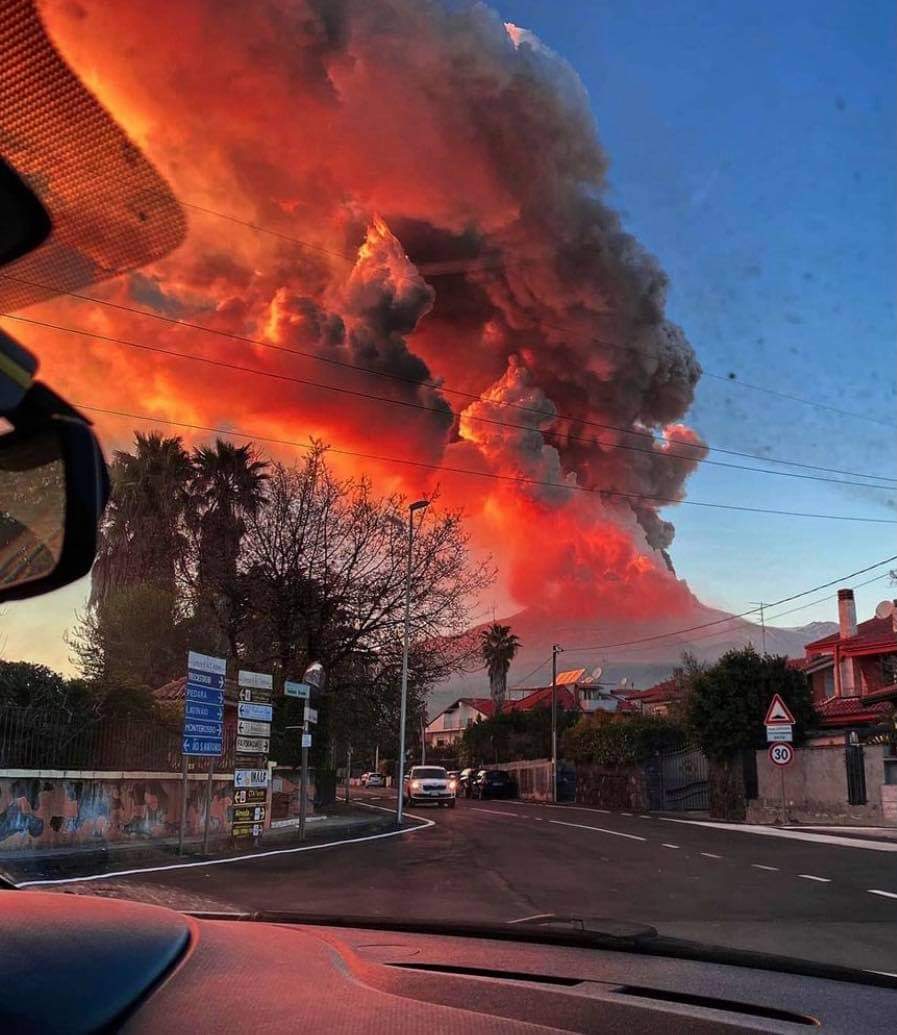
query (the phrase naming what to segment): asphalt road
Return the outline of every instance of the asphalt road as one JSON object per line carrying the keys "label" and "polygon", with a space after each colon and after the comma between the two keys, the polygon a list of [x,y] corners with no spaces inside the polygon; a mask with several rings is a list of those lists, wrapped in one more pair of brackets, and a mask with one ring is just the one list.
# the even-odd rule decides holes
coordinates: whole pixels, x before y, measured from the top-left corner
{"label": "asphalt road", "polygon": [[[202,865],[104,881],[102,891],[170,902],[180,907],[295,910],[305,912],[502,922],[548,913],[615,919],[651,925],[667,935],[897,973],[897,841],[882,844],[883,850],[803,840],[804,834],[786,838],[746,832],[746,828],[720,829],[660,817],[612,813],[578,807],[459,800],[455,809],[417,807],[408,813],[434,823],[402,835],[219,866]],[[357,792],[372,808],[395,807],[385,792]]]}

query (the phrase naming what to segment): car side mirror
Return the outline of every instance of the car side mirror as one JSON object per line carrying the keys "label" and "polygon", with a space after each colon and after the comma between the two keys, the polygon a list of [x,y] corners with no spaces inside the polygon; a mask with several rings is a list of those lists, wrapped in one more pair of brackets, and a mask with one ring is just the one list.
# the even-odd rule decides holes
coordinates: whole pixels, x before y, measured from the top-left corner
{"label": "car side mirror", "polygon": [[96,552],[98,523],[109,495],[108,473],[98,443],[88,421],[43,384],[34,381],[14,410],[4,414],[14,429],[0,437],[0,602],[31,597],[65,585],[89,572]]}

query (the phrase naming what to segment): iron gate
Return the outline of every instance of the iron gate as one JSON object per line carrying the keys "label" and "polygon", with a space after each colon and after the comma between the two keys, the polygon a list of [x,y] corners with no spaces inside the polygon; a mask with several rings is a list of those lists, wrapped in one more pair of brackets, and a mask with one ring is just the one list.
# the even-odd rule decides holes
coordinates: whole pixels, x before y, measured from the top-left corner
{"label": "iron gate", "polygon": [[650,809],[668,811],[707,810],[709,806],[708,762],[706,756],[698,748],[685,748],[680,750],[657,755],[645,765],[645,770]]}

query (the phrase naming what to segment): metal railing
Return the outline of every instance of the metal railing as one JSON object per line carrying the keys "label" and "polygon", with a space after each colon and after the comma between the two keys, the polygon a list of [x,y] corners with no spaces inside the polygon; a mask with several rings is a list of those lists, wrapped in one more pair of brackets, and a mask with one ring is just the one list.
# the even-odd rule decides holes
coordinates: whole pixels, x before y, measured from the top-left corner
{"label": "metal railing", "polygon": [[[0,709],[0,769],[100,771],[132,771],[179,772],[182,764],[180,732],[153,720],[129,718],[112,718],[79,723],[75,721],[60,722],[58,714],[36,713],[28,709],[8,707]],[[233,731],[225,728],[224,755],[215,760],[215,769],[225,772],[233,763]],[[205,760],[197,760],[201,768],[205,768]]]}

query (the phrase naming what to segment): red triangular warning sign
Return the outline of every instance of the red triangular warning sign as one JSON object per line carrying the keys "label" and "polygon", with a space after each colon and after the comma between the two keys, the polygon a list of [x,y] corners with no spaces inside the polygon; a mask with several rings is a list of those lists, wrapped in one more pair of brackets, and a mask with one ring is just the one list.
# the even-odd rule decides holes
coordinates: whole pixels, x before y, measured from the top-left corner
{"label": "red triangular warning sign", "polygon": [[764,720],[765,725],[775,725],[794,724],[796,720],[780,695],[776,693],[771,701]]}

